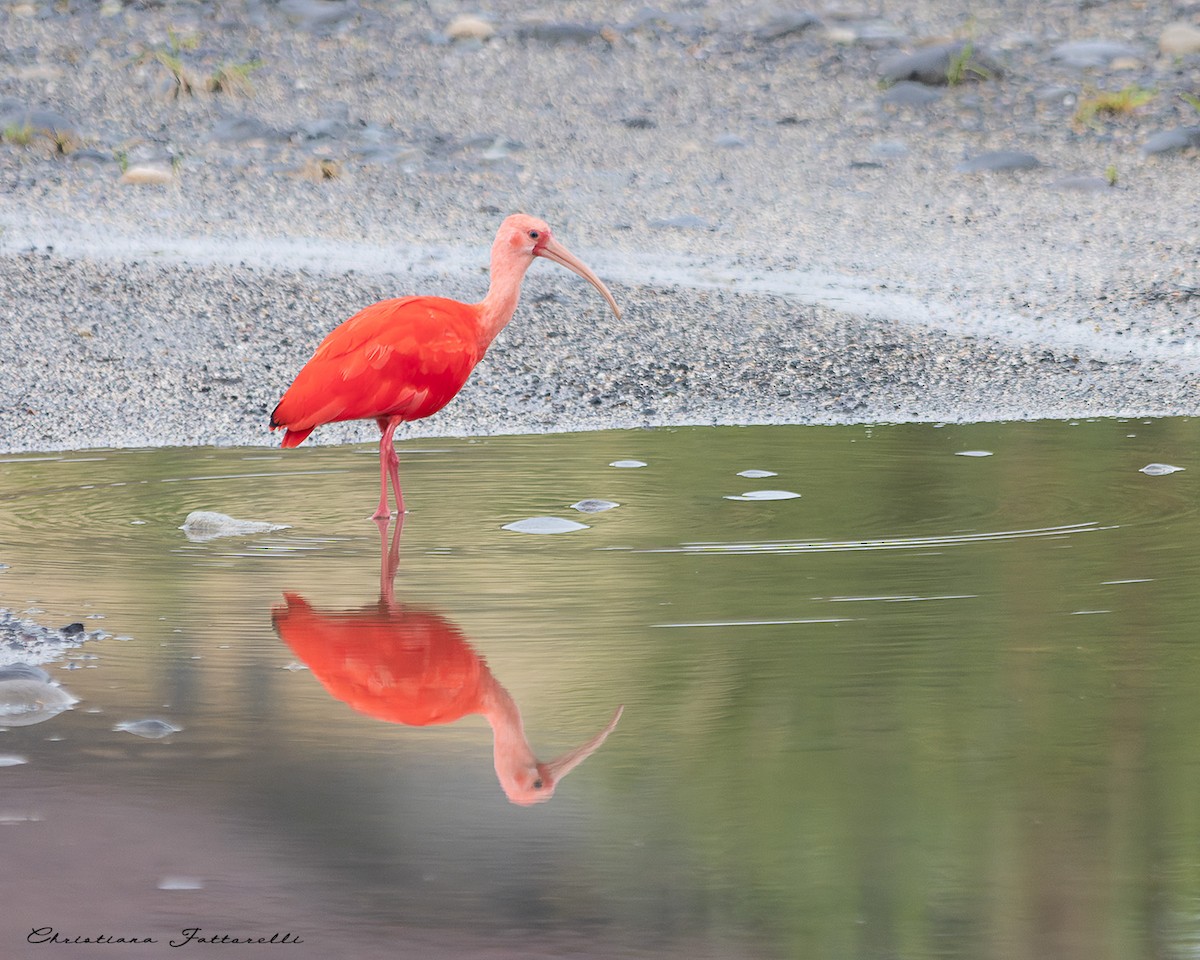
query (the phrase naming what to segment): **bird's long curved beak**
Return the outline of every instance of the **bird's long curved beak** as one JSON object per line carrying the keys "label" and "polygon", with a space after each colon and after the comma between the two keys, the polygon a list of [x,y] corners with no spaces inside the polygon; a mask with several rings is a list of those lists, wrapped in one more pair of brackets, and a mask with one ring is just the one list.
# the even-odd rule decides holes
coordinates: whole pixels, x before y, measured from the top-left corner
{"label": "bird's long curved beak", "polygon": [[534,249],[534,255],[549,259],[569,269],[585,279],[595,287],[606,300],[618,320],[621,316],[621,311],[614,298],[602,281],[581,261],[555,240],[551,238],[543,245]]}
{"label": "bird's long curved beak", "polygon": [[585,743],[552,761],[538,765],[541,771],[551,785],[555,785],[572,770],[585,760],[600,747],[615,728],[623,712],[623,706],[619,706],[616,710],[606,727]]}

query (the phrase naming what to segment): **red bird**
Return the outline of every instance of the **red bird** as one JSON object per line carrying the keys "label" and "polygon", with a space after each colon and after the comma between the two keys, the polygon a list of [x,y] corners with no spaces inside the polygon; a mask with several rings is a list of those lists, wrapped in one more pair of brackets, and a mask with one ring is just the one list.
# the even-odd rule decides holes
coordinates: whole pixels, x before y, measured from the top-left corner
{"label": "red bird", "polygon": [[485,352],[516,311],[523,277],[536,256],[553,260],[585,278],[600,291],[617,317],[622,314],[613,297],[597,276],[554,239],[546,222],[520,213],[504,219],[492,247],[489,291],[480,303],[468,304],[445,298],[424,296],[384,300],[367,307],[332,330],[294,380],[271,415],[271,429],[286,429],[281,447],[296,447],[318,426],[335,421],[374,419],[381,430],[380,451],[381,497],[373,519],[389,518],[388,483],[390,478],[399,514],[405,513],[393,437],[398,424],[432,416],[458,393]]}

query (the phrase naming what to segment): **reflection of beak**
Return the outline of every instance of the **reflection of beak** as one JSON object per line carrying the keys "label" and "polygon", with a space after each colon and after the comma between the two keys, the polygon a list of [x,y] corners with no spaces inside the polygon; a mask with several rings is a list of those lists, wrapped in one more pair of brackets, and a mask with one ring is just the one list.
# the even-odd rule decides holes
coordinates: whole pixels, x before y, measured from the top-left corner
{"label": "reflection of beak", "polygon": [[547,258],[571,270],[591,283],[601,294],[609,305],[618,320],[621,316],[621,311],[612,295],[602,281],[585,265],[565,248],[551,237],[544,245],[535,248],[534,255]]}
{"label": "reflection of beak", "polygon": [[552,787],[599,748],[616,726],[623,712],[623,706],[618,706],[607,726],[595,736],[580,746],[549,762],[538,764],[539,771],[547,783]]}

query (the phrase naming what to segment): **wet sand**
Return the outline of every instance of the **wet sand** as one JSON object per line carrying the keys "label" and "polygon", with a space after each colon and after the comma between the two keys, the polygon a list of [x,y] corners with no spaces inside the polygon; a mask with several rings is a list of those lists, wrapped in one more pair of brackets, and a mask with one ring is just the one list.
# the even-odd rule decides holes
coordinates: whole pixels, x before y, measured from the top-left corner
{"label": "wet sand", "polygon": [[[1200,376],[1196,281],[1198,151],[1148,154],[1147,139],[1200,118],[1176,92],[1200,85],[1200,60],[1160,53],[1157,40],[1170,19],[1133,5],[1003,4],[970,18],[950,3],[813,8],[817,23],[779,32],[780,10],[740,3],[612,6],[599,24],[590,5],[565,4],[537,14],[514,2],[489,5],[490,39],[449,39],[457,8],[311,2],[155,8],[24,3],[0,12],[0,42],[13,66],[1,89],[7,115],[37,112],[56,132],[0,142],[0,352],[0,451],[191,444],[269,445],[268,412],[323,334],[359,307],[382,297],[425,291],[475,301],[486,289],[486,253],[499,220],[516,209],[538,214],[608,283],[626,312],[618,323],[588,285],[551,264],[534,264],[519,311],[456,402],[406,436],[556,431],[670,424],[943,421],[1195,414]],[[935,99],[917,105],[879,86],[881,65],[896,54],[965,35],[1004,67],[983,82],[921,88]],[[1159,96],[1131,115],[1081,122],[1075,112],[1090,89],[1155,88]],[[960,161],[1000,149],[1029,151],[1038,167],[978,174],[959,172]],[[1125,54],[1091,67],[1063,62],[1060,45],[1085,39],[1121,45]],[[239,94],[203,89],[221,65],[257,63]],[[175,45],[196,89],[174,97],[174,76],[153,53]],[[373,439],[373,424],[322,427],[309,443]],[[126,184],[122,175],[143,166],[163,172],[165,184]]]}

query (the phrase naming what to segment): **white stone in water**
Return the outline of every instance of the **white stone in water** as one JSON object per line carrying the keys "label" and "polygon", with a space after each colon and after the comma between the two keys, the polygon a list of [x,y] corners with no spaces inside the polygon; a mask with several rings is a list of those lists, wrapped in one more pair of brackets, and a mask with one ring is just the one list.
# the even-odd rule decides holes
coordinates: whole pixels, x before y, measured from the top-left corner
{"label": "white stone in water", "polygon": [[0,767],[14,766],[24,764],[28,762],[27,758],[17,755],[0,755]]}
{"label": "white stone in water", "polygon": [[1183,471],[1185,468],[1162,463],[1151,463],[1142,468],[1138,471],[1150,476],[1161,476]]}
{"label": "white stone in water", "polygon": [[197,877],[169,875],[161,878],[156,885],[158,890],[198,890],[203,889],[205,885],[203,880]]}
{"label": "white stone in water", "polygon": [[738,476],[749,479],[762,479],[777,476],[777,472],[755,469],[748,469],[737,473]]}
{"label": "white stone in water", "polygon": [[32,676],[0,676],[0,724],[7,726],[24,726],[36,724],[55,716],[80,701],[48,678],[47,674],[44,679]]}
{"label": "white stone in water", "polygon": [[584,499],[570,505],[572,509],[586,513],[595,513],[602,512],[613,509],[621,505],[616,502],[600,499]]}
{"label": "white stone in water", "polygon": [[638,460],[620,460],[609,463],[609,466],[617,468],[639,468],[648,466],[646,462]]}
{"label": "white stone in water", "polygon": [[193,511],[187,517],[184,523],[179,529],[183,530],[189,539],[195,542],[202,542],[226,536],[240,536],[270,532],[287,529],[288,525],[259,521],[239,520],[220,513],[208,511]]}
{"label": "white stone in water", "polygon": [[993,455],[993,451],[981,450],[956,451],[955,455],[960,456],[978,458],[989,457]]}
{"label": "white stone in water", "polygon": [[781,490],[759,490],[755,491],[749,491],[741,495],[726,495],[725,499],[741,501],[759,501],[784,500],[800,498],[800,494],[791,491]]}
{"label": "white stone in water", "polygon": [[503,529],[515,532],[531,534],[556,534],[589,529],[587,525],[563,518],[545,516],[530,518],[514,522],[503,526]]}
{"label": "white stone in water", "polygon": [[137,736],[148,739],[160,739],[182,730],[166,721],[154,718],[148,718],[144,720],[120,722],[113,727],[114,731],[131,733]]}

